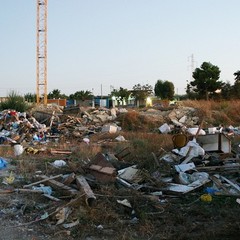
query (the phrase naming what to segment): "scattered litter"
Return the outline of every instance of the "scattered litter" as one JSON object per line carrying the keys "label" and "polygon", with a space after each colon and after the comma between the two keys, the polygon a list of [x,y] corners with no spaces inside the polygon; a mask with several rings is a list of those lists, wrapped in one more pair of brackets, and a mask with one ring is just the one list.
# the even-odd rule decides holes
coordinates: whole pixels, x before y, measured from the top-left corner
{"label": "scattered litter", "polygon": [[98,231],[99,230],[103,230],[104,228],[101,224],[97,226]]}
{"label": "scattered litter", "polygon": [[120,135],[114,139],[119,142],[123,142],[126,141],[124,137],[121,135]]}
{"label": "scattered litter", "polygon": [[209,194],[204,194],[200,196],[201,201],[206,202],[211,202],[212,200],[212,196]]}
{"label": "scattered litter", "polygon": [[10,175],[4,178],[3,183],[8,184],[12,184],[14,182],[15,178],[13,172],[11,171]]}
{"label": "scattered litter", "polygon": [[127,199],[123,199],[125,200],[117,200],[117,202],[127,207],[132,208],[131,204],[130,203]]}
{"label": "scattered litter", "polygon": [[[189,118],[187,112],[179,113],[175,111],[166,114],[170,120],[162,125],[157,129],[163,134],[172,134],[173,130],[180,133],[173,135],[172,139],[174,148],[169,151],[164,150],[159,146],[160,154],[152,152],[146,165],[150,165],[151,170],[144,169],[138,161],[128,161],[128,157],[132,154],[132,147],[126,146],[119,152],[115,153],[112,147],[103,149],[112,149],[109,153],[98,152],[93,159],[78,159],[74,161],[71,155],[75,151],[68,140],[74,138],[80,144],[84,143],[94,145],[94,139],[90,136],[97,133],[106,138],[96,143],[96,148],[102,147],[101,143],[108,143],[116,145],[127,145],[125,139],[121,134],[113,140],[108,138],[110,134],[115,134],[121,130],[117,122],[109,122],[117,118],[118,114],[126,111],[123,109],[99,109],[83,110],[78,107],[76,115],[58,115],[53,111],[42,120],[38,122],[34,117],[19,113],[20,122],[2,120],[6,129],[0,129],[0,143],[2,147],[7,143],[14,152],[14,156],[20,156],[25,152],[27,157],[35,157],[30,155],[45,153],[57,155],[67,160],[55,160],[50,165],[58,169],[49,169],[58,172],[67,172],[55,176],[33,175],[36,180],[20,188],[3,189],[0,193],[21,193],[30,194],[37,193],[48,198],[47,202],[56,204],[63,203],[64,199],[70,199],[68,203],[59,207],[51,214],[46,212],[40,218],[44,219],[55,215],[56,225],[61,225],[65,228],[71,228],[78,225],[79,221],[74,214],[73,218],[68,217],[74,212],[76,207],[82,210],[84,201],[87,209],[97,204],[96,196],[101,196],[98,191],[104,183],[105,193],[109,193],[107,186],[112,183],[112,187],[126,188],[129,192],[133,191],[138,192],[140,196],[155,202],[153,206],[162,210],[150,213],[157,214],[163,213],[162,208],[174,198],[185,195],[191,192],[204,189],[204,193],[195,201],[210,202],[218,195],[239,197],[240,191],[240,180],[233,177],[233,173],[239,173],[240,167],[238,155],[232,152],[230,135],[239,133],[239,129],[229,126],[228,131],[214,127],[209,127],[205,130],[198,126],[199,118],[195,117]],[[116,195],[119,199],[117,203],[125,206],[124,211],[128,212],[128,223],[137,224],[139,220],[129,201],[127,195],[122,196]],[[12,172],[2,179],[6,185],[11,184],[18,180],[17,176]],[[8,162],[0,157],[0,169],[6,168]],[[45,171],[37,171],[33,169],[33,174],[41,174]],[[100,224],[95,227],[100,230],[106,229]],[[235,201],[240,204],[240,198]],[[48,163],[46,169],[49,174]],[[136,204],[138,200],[131,201]],[[16,111],[14,115],[19,115]],[[194,126],[188,128],[185,126]],[[43,183],[47,185],[38,185]]]}
{"label": "scattered litter", "polygon": [[62,225],[63,227],[67,229],[70,228],[71,228],[78,225],[79,224],[79,220],[75,220],[77,221],[70,223],[66,223]]}
{"label": "scattered litter", "polygon": [[0,169],[3,169],[7,167],[7,161],[4,159],[0,157]]}
{"label": "scattered litter", "polygon": [[42,215],[41,215],[40,219],[43,220],[48,218],[49,216],[47,212],[46,212]]}
{"label": "scattered litter", "polygon": [[194,163],[189,163],[185,164],[175,165],[175,168],[177,172],[186,172],[186,171],[195,169],[195,167],[196,167]]}
{"label": "scattered litter", "polygon": [[102,128],[102,132],[107,132],[112,134],[117,132],[118,131],[118,127],[113,125],[104,125]]}
{"label": "scattered litter", "polygon": [[14,155],[16,156],[20,156],[24,151],[24,149],[22,145],[18,144],[17,144],[15,145],[14,146]]}
{"label": "scattered litter", "polygon": [[57,221],[58,220],[56,224],[57,225],[61,224],[66,220],[67,220],[68,217],[72,211],[69,207],[65,207],[61,209],[57,212],[56,217]]}
{"label": "scattered litter", "polygon": [[142,179],[141,174],[140,176],[140,171],[135,164],[134,166],[132,166],[122,169],[118,171],[118,177],[131,183],[137,183],[141,181]]}
{"label": "scattered litter", "polygon": [[199,132],[199,128],[189,128],[188,127],[187,132],[192,135],[196,135],[198,131],[198,135],[206,135],[206,131],[202,129],[201,128]]}
{"label": "scattered litter", "polygon": [[84,143],[89,144],[90,143],[90,139],[88,138],[83,138],[83,142],[86,142]]}
{"label": "scattered litter", "polygon": [[170,126],[166,123],[165,123],[159,127],[159,131],[162,133],[167,133],[171,132],[171,130]]}
{"label": "scattered litter", "polygon": [[56,167],[61,167],[66,166],[67,163],[63,160],[56,160],[51,164]]}
{"label": "scattered litter", "polygon": [[33,190],[37,190],[41,191],[45,194],[50,195],[52,194],[52,188],[49,186],[43,186],[37,187],[33,186],[32,188]]}

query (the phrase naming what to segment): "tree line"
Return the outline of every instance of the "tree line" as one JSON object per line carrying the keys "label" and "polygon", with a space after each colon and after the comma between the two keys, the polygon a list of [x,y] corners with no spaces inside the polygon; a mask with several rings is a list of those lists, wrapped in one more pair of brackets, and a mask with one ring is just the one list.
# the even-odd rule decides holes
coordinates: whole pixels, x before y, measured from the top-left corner
{"label": "tree line", "polygon": [[220,80],[220,70],[218,66],[214,65],[209,62],[203,62],[200,68],[196,68],[192,74],[193,80],[187,83],[186,94],[189,99],[203,99],[207,100],[212,99],[226,99],[224,100],[239,99],[240,97],[240,72],[239,70],[233,73],[235,82],[232,86],[229,81],[225,82]]}
{"label": "tree line", "polygon": [[[192,80],[187,80],[186,90],[186,94],[178,96],[178,98],[183,99],[203,99],[207,100],[212,99],[224,99],[228,100],[233,99],[240,99],[240,70],[233,73],[235,82],[232,86],[229,81],[224,82],[219,79],[221,71],[220,71],[219,67],[209,62],[203,62],[199,68],[196,68],[192,74]],[[130,96],[138,100],[143,100],[147,97],[154,94],[157,97],[164,100],[172,100],[176,97],[174,84],[168,80],[162,80],[158,79],[153,87],[148,84],[143,85],[139,84],[134,85],[131,90],[121,87],[118,89],[114,89],[110,94],[111,97],[115,97],[116,100],[119,101],[127,100]],[[58,89],[55,89],[48,93],[48,99],[60,99],[89,100],[93,99],[93,94],[90,90],[84,91],[85,90],[78,91],[68,96],[64,94]],[[27,100],[33,102],[36,100],[36,94],[28,93],[23,96]]]}

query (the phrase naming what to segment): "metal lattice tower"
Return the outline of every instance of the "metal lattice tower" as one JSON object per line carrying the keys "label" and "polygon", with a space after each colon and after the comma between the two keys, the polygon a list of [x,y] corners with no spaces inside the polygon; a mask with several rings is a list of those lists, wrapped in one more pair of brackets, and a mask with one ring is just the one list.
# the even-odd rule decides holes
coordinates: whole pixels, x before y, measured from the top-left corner
{"label": "metal lattice tower", "polygon": [[194,63],[195,63],[194,59],[194,55],[193,54],[190,56],[191,60],[191,70],[190,79],[192,82],[193,78],[192,76],[195,69],[194,68]]}
{"label": "metal lattice tower", "polygon": [[47,12],[48,0],[37,0],[37,50],[36,48],[37,53],[36,74],[37,78],[36,83],[37,84],[36,89],[37,104],[42,103],[46,105],[47,103]]}

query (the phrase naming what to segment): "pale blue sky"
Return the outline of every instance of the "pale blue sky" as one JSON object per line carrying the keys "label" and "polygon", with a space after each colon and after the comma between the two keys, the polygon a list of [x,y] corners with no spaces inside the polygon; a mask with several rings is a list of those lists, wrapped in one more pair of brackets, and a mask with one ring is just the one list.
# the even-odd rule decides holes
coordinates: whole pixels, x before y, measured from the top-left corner
{"label": "pale blue sky", "polygon": [[[240,7],[240,0],[48,0],[48,93],[54,89],[60,89],[62,93],[69,94],[82,90],[89,90],[96,94],[109,94],[111,85],[117,89],[121,87],[130,89],[136,84],[149,84],[154,86],[158,79],[174,82],[176,92],[184,95],[187,82],[191,75],[191,55],[194,55],[194,68],[198,67],[205,61],[210,62],[220,68],[222,81],[234,82],[233,72],[240,70],[240,33],[239,29],[240,19],[239,11]],[[6,96],[12,89],[21,94],[36,91],[36,0],[0,0],[0,96]]]}

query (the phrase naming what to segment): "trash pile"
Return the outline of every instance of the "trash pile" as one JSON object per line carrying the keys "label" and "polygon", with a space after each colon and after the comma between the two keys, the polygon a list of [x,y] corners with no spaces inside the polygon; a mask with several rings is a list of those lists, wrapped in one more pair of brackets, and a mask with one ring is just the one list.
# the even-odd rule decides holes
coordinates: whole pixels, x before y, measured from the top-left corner
{"label": "trash pile", "polygon": [[[239,175],[240,167],[240,161],[237,153],[232,151],[230,136],[220,128],[213,131],[206,131],[199,126],[185,128],[187,118],[184,112],[175,117],[177,113],[175,109],[175,115],[171,119],[174,124],[181,127],[184,131],[172,135],[172,139],[174,148],[170,151],[162,150],[160,154],[153,153],[149,157],[154,163],[153,170],[144,169],[136,163],[132,165],[126,161],[125,157],[131,153],[127,148],[125,153],[120,152],[116,153],[97,153],[93,159],[87,159],[85,163],[73,166],[68,159],[60,159],[49,162],[50,167],[61,173],[56,175],[45,175],[40,172],[32,175],[32,181],[19,188],[13,188],[11,193],[33,193],[40,194],[51,201],[59,203],[52,213],[46,211],[37,219],[40,221],[51,218],[51,224],[60,225],[67,229],[78,225],[80,221],[71,215],[75,215],[74,208],[84,205],[87,209],[96,206],[101,186],[111,185],[118,189],[127,189],[145,196],[154,197],[156,203],[161,204],[169,198],[182,196],[197,191],[201,193],[200,200],[204,202],[211,202],[214,196],[232,196],[237,198],[237,202],[240,203],[240,179]],[[32,116],[14,111],[3,111],[0,116],[0,138],[1,144],[10,143],[14,145],[15,157],[20,155],[24,152],[35,154],[40,152],[33,147],[35,142],[47,144],[49,140],[62,135],[70,137],[80,138],[89,145],[89,135],[101,132],[115,133],[122,129],[115,123],[111,123],[117,116],[116,110],[102,110],[82,111],[79,116],[64,115],[57,115],[53,114],[48,118],[49,124],[40,123]],[[129,209],[134,210],[128,197],[120,198],[115,201]],[[171,127],[167,124],[163,124],[159,129],[160,134],[171,133]],[[4,179],[7,186],[14,182],[13,174]],[[71,155],[72,151],[57,150],[51,149],[58,153]],[[139,220],[137,215],[133,214],[130,222],[136,224]],[[1,168],[6,168],[8,163],[5,159],[1,159]],[[199,119],[191,118],[191,124],[195,126]],[[119,136],[117,141],[125,141],[124,136]],[[23,141],[28,142],[28,146],[23,147]],[[71,199],[67,202],[62,203],[63,199]]]}
{"label": "trash pile", "polygon": [[49,108],[44,113],[43,109],[32,113],[21,113],[14,110],[5,110],[0,113],[0,145],[10,145],[14,146],[15,155],[18,156],[22,154],[25,149],[29,153],[37,153],[40,151],[32,151],[33,146],[41,145],[46,145],[50,142],[59,140],[63,136],[66,138],[76,138],[85,139],[92,134],[102,132],[116,133],[116,132],[122,130],[117,124],[113,122],[116,118],[117,114],[116,109],[100,109],[94,110],[90,109],[86,110],[81,110],[77,115],[66,115],[54,110],[49,114]]}

